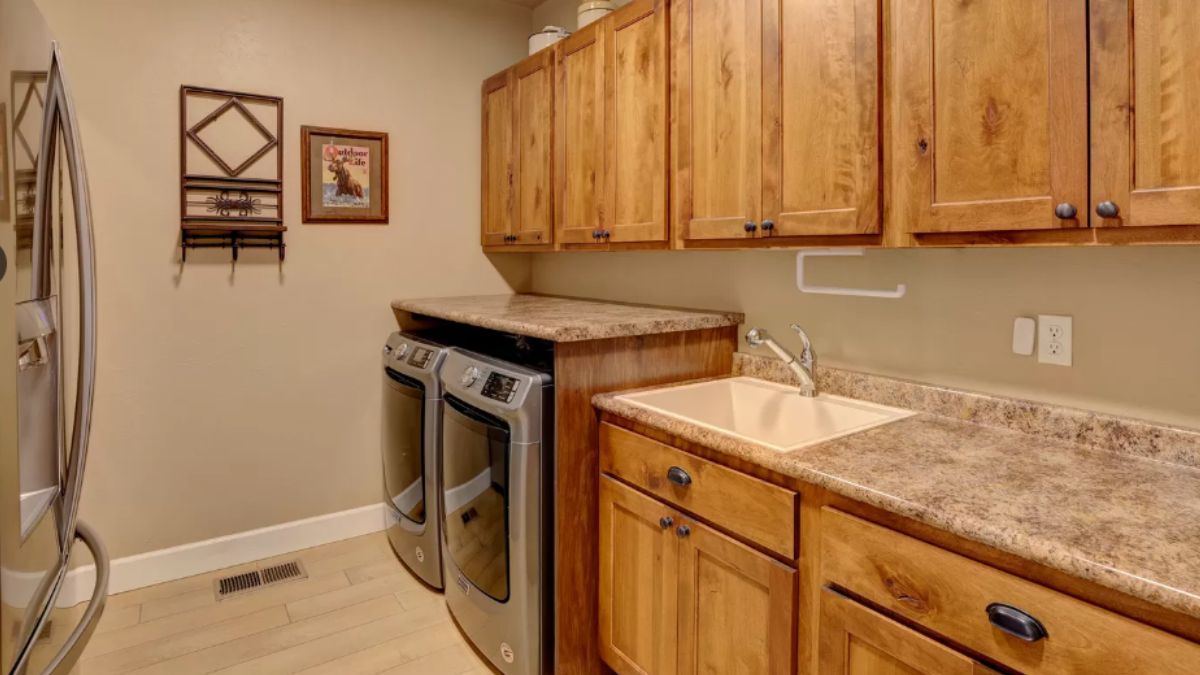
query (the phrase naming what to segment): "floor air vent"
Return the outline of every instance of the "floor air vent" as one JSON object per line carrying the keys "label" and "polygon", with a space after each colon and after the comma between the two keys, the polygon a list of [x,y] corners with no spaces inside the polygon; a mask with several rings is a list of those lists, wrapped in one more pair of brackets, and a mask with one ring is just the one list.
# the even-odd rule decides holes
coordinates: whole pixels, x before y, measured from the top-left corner
{"label": "floor air vent", "polygon": [[305,578],[306,574],[299,561],[290,561],[283,563],[217,579],[215,583],[216,595],[218,599],[222,599],[248,592],[258,588],[293,580]]}

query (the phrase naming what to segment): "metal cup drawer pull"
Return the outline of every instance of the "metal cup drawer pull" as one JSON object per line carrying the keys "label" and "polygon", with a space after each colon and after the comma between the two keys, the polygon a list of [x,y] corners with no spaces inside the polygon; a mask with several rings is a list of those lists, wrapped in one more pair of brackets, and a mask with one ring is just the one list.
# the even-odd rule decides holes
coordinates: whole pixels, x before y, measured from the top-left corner
{"label": "metal cup drawer pull", "polygon": [[681,487],[685,487],[691,484],[692,480],[689,474],[683,469],[677,466],[671,466],[667,472],[667,477],[670,482]]}
{"label": "metal cup drawer pull", "polygon": [[1047,638],[1048,634],[1044,626],[1033,616],[1013,606],[1000,603],[992,603],[987,606],[986,610],[989,621],[993,626],[1006,633],[1024,641],[1032,643]]}

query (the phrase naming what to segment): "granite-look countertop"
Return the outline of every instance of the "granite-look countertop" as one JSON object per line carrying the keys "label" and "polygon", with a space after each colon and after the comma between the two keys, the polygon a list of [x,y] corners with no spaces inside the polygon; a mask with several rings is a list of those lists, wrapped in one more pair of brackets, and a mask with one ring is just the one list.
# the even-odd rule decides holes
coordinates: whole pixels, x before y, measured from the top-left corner
{"label": "granite-look countertop", "polygon": [[600,409],[857,500],[1174,610],[1200,618],[1200,468],[1084,446],[1060,439],[924,413],[853,435],[790,452],[782,453],[621,401],[614,393],[595,396],[594,403]]}
{"label": "granite-look countertop", "polygon": [[518,294],[396,300],[391,304],[395,310],[557,342],[569,342],[666,333],[732,326],[742,323],[745,317],[739,313],[646,306],[550,296]]}

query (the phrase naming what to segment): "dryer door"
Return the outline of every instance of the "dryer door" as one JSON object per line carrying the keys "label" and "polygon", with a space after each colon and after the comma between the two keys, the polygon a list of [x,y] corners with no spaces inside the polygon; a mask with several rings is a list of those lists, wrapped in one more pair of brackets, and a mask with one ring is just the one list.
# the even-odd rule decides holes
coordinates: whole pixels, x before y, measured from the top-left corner
{"label": "dryer door", "polygon": [[424,445],[425,431],[425,387],[421,382],[389,368],[385,368],[383,453],[384,485],[387,500],[405,520],[420,525],[426,522]]}
{"label": "dryer door", "polygon": [[451,396],[446,396],[444,409],[442,469],[443,473],[444,535],[447,552],[470,583],[499,603],[507,602],[510,595],[509,565],[510,561],[508,522],[510,490],[508,485],[511,433],[507,423]]}

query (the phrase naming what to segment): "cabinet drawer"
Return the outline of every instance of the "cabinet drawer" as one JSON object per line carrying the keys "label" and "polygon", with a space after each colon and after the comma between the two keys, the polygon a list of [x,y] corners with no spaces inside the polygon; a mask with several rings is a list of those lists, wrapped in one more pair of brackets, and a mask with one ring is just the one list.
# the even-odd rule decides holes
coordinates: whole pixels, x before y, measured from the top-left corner
{"label": "cabinet drawer", "polygon": [[[612,425],[603,424],[600,431],[602,471],[622,479],[739,536],[790,559],[795,559],[796,541],[796,493],[749,476]],[[673,482],[668,474],[674,474],[680,482]]]}
{"label": "cabinet drawer", "polygon": [[[1194,673],[1200,660],[1199,645],[918,540],[826,507],[822,513],[822,570],[824,582],[834,584],[920,624],[1003,665],[1028,673]],[[1018,609],[1039,621],[1048,637],[1028,642],[995,628],[989,621],[988,606],[998,602]]]}

